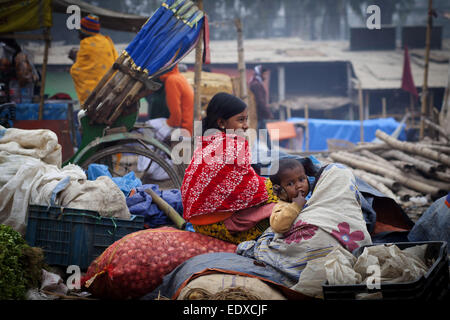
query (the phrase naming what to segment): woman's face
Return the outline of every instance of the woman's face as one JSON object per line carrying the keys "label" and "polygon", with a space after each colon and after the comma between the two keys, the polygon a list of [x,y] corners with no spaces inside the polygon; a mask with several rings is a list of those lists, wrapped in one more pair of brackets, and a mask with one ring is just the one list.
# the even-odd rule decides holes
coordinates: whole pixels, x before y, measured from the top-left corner
{"label": "woman's face", "polygon": [[309,187],[307,175],[305,173],[303,166],[297,166],[293,168],[287,168],[281,173],[280,178],[281,185],[284,189],[286,191],[289,201],[292,201],[292,199],[297,197],[300,192],[303,197],[306,197],[309,191]]}
{"label": "woman's face", "polygon": [[248,128],[248,111],[247,107],[244,111],[229,118],[225,120],[220,118],[218,119],[219,128],[223,130],[237,130],[242,129],[240,130],[246,131]]}

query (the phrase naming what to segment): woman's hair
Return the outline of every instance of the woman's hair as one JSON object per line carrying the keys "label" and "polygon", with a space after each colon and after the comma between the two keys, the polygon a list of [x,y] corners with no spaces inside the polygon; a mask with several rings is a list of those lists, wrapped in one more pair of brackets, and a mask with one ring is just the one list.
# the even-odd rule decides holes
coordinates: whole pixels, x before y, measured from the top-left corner
{"label": "woman's hair", "polygon": [[215,95],[210,101],[207,107],[206,112],[206,117],[202,121],[202,133],[209,129],[218,129],[218,124],[217,122],[220,118],[226,120],[237,114],[243,112],[247,107],[245,102],[233,95],[224,92],[220,92]]}

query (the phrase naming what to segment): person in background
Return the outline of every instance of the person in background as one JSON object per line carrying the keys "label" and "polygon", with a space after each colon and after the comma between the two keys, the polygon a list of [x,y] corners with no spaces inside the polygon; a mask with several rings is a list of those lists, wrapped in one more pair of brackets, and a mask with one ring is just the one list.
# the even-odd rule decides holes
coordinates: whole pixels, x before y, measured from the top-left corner
{"label": "person in background", "polygon": [[78,98],[81,106],[104,75],[111,67],[118,57],[118,55],[111,38],[100,33],[100,22],[97,16],[90,14],[81,20],[79,33],[80,43],[80,50],[72,49],[69,54],[69,58],[74,61],[70,71]]}
{"label": "person in background", "polygon": [[267,93],[264,86],[264,82],[268,70],[261,65],[257,65],[254,69],[254,74],[249,84],[250,89],[254,95],[255,99],[257,113],[258,119],[258,129],[264,129],[266,120],[274,119],[274,117],[268,105]]}
{"label": "person in background", "polygon": [[192,137],[193,128],[194,108],[194,92],[192,87],[184,76],[179,71],[178,65],[175,65],[171,70],[159,77],[159,79],[163,82],[165,90],[165,100],[170,113],[170,115],[165,124],[172,129],[177,128],[186,129]]}

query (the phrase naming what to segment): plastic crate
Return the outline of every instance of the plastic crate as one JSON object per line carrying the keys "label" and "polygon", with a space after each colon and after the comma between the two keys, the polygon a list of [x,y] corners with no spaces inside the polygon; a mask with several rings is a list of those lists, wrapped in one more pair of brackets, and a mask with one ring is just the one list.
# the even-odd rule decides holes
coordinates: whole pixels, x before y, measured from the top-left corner
{"label": "plastic crate", "polygon": [[[448,294],[449,282],[449,261],[447,253],[447,242],[443,241],[428,241],[424,242],[411,242],[391,243],[396,245],[402,250],[412,246],[428,244],[425,255],[426,260],[430,259],[434,262],[425,274],[421,277],[414,281],[398,283],[381,282],[379,289],[369,289],[365,284],[349,285],[330,285],[326,281],[322,286],[325,301],[326,300],[358,300],[358,294],[363,293],[376,293],[375,298],[381,300],[424,300],[428,301],[444,299]],[[353,253],[357,258],[363,252],[364,248],[370,246],[362,246]]]}
{"label": "plastic crate", "polygon": [[57,265],[62,266],[77,265],[83,270],[87,269],[91,263],[96,258],[109,246],[116,241],[128,234],[144,229],[144,216],[132,215],[130,220],[102,217],[95,211],[75,209],[51,206],[52,207],[34,205],[30,205],[28,209],[28,219],[25,239],[29,245],[42,248],[44,252],[46,262],[50,265]]}

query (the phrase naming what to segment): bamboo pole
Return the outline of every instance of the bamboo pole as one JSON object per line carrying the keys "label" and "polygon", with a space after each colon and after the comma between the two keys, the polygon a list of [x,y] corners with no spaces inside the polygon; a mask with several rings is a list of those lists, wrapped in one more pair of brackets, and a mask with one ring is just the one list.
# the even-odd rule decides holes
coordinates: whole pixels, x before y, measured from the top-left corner
{"label": "bamboo pole", "polygon": [[404,175],[415,180],[423,182],[423,183],[431,185],[436,187],[442,190],[450,190],[450,182],[446,182],[441,180],[438,180],[432,177],[433,178],[426,178],[421,175],[420,175],[413,173],[408,173]]}
{"label": "bamboo pole", "polygon": [[160,197],[151,189],[146,189],[145,192],[149,194],[154,202],[156,203],[160,210],[161,210],[173,221],[178,229],[182,230],[186,227],[186,222],[175,209],[168,204],[165,200]]}
{"label": "bamboo pole", "polygon": [[365,181],[373,187],[378,190],[382,193],[391,198],[395,200],[393,201],[399,202],[399,200],[395,194],[385,185],[379,181],[375,179],[370,175],[366,172],[358,169],[353,169],[354,174],[358,177]]}
{"label": "bamboo pole", "polygon": [[[195,122],[201,119],[201,95],[200,97],[201,89],[201,85],[202,63],[203,65],[202,57],[203,59],[202,50],[202,43],[201,39],[203,38],[203,30],[204,29],[200,30],[199,39],[196,46],[195,53],[195,57],[194,90],[194,107],[193,128],[196,129]],[[203,0],[197,0],[197,7],[203,11]],[[192,150],[194,149],[195,137],[193,137],[192,141]]]}
{"label": "bamboo pole", "polygon": [[[443,181],[450,182],[450,173],[444,172],[435,172],[434,174],[439,180]],[[448,190],[450,190],[449,188]]]}
{"label": "bamboo pole", "polygon": [[421,118],[420,127],[420,139],[424,138],[424,117],[426,117],[428,100],[428,75],[429,65],[430,43],[431,36],[432,18],[432,0],[428,0],[427,22],[426,37],[425,59],[424,72],[424,76],[422,92]]}
{"label": "bamboo pole", "polygon": [[308,152],[309,152],[310,137],[309,136],[309,109],[308,104],[305,104],[305,110],[304,108],[305,118],[305,151]]}
{"label": "bamboo pole", "polygon": [[432,150],[433,150],[448,154],[450,155],[450,146],[438,145],[426,144],[420,143],[416,143],[416,145],[422,147],[426,147]]}
{"label": "bamboo pole", "polygon": [[[346,156],[355,161],[362,161],[366,163],[368,163],[374,166],[378,166],[380,165],[379,161],[366,157],[345,151],[346,152]],[[386,167],[388,168],[395,171],[396,170],[400,173],[396,167],[394,165],[390,164],[390,165]]]}
{"label": "bamboo pole", "polygon": [[396,139],[391,137],[381,130],[376,130],[376,137],[384,141],[388,144],[394,148],[411,153],[417,154],[436,161],[441,162],[449,166],[450,166],[450,157],[436,151],[430,149],[426,147],[418,146],[412,143],[408,142],[400,141]]}
{"label": "bamboo pole", "polygon": [[398,169],[403,172],[411,172],[417,168],[412,164],[405,161],[399,160],[391,160],[391,163]]}
{"label": "bamboo pole", "polygon": [[436,167],[436,171],[439,171],[444,172],[446,169],[448,167],[443,164],[436,161],[432,160],[428,158],[425,158],[421,156],[417,156],[417,159],[424,162],[432,165]]}
{"label": "bamboo pole", "polygon": [[384,96],[382,99],[382,118],[386,118],[387,116],[386,100],[386,99]]}
{"label": "bamboo pole", "polygon": [[426,118],[425,117],[424,121],[427,125],[439,132],[440,135],[441,133],[441,137],[447,142],[449,142],[450,139],[449,136],[442,127],[433,122]]}
{"label": "bamboo pole", "polygon": [[247,81],[246,72],[246,68],[244,55],[243,36],[243,30],[241,18],[235,19],[235,24],[237,31],[237,39],[238,61],[238,67],[240,83],[240,98],[248,105]]}
{"label": "bamboo pole", "polygon": [[426,194],[437,195],[441,195],[441,191],[439,188],[425,184],[407,177],[389,169],[379,166],[374,166],[373,164],[365,162],[364,160],[360,161],[356,161],[345,152],[340,151],[330,154],[330,157],[335,161],[343,163],[348,165],[353,168],[357,168],[391,178],[408,187],[412,189]]}
{"label": "bamboo pole", "polygon": [[360,127],[360,140],[362,144],[364,141],[364,124],[363,119],[364,121],[363,108],[363,95],[361,86],[361,82],[359,80],[358,85],[358,89],[359,105],[359,109]]}
{"label": "bamboo pole", "polygon": [[438,171],[438,167],[432,164],[422,161],[407,154],[399,150],[389,150],[391,151],[384,152],[382,156],[395,158],[412,164],[414,167],[423,171],[431,174],[437,171]]}
{"label": "bamboo pole", "polygon": [[378,162],[383,165],[388,167],[395,168],[389,161],[382,157],[369,151],[370,150],[361,150],[361,154],[369,158]]}
{"label": "bamboo pole", "polygon": [[43,61],[41,78],[40,99],[38,118],[40,120],[44,119],[43,118],[43,114],[45,95],[45,87],[47,71],[48,59],[48,54],[50,43],[50,30],[47,26],[44,30],[44,33],[45,43]]}
{"label": "bamboo pole", "polygon": [[369,93],[367,90],[364,96],[364,120],[369,119],[370,112],[369,103],[370,99],[369,97]]}
{"label": "bamboo pole", "polygon": [[389,145],[383,142],[379,143],[365,142],[367,143],[360,143],[352,150],[356,152],[357,151],[367,150],[372,151],[389,149]]}
{"label": "bamboo pole", "polygon": [[[383,184],[394,192],[398,191],[401,187],[401,184],[394,180],[390,178],[386,177],[376,174],[364,171],[365,173],[373,179]],[[356,170],[361,170],[359,169],[353,169]]]}
{"label": "bamboo pole", "polygon": [[409,201],[411,197],[418,197],[423,196],[422,194],[410,189],[403,186],[396,192],[396,193],[398,197],[401,201]]}

